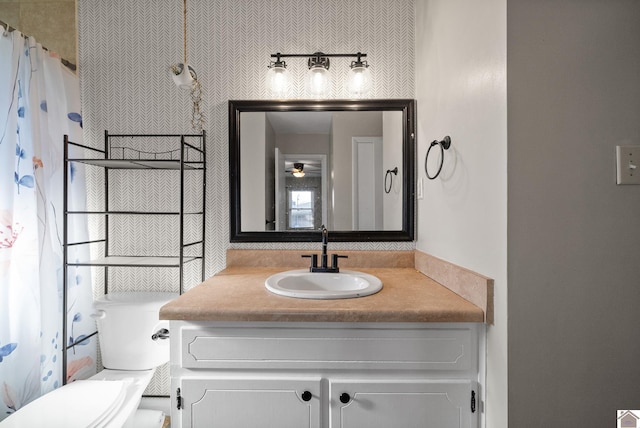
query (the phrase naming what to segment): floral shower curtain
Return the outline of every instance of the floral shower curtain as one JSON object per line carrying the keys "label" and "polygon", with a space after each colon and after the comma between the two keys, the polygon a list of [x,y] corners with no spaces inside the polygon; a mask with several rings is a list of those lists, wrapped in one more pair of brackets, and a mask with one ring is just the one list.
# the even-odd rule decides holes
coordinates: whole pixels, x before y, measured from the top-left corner
{"label": "floral shower curtain", "polygon": [[[63,206],[63,135],[68,134],[73,142],[82,142],[79,87],[78,78],[31,38],[26,38],[17,31],[9,32],[0,27],[0,420],[42,395],[62,385],[62,346],[95,331],[95,322],[90,318],[92,298],[90,272],[85,267],[69,271],[67,319],[68,337],[62,338]],[[68,351],[68,381],[95,373],[96,340],[92,337]],[[70,185],[78,197],[69,201],[70,208],[78,210],[85,206],[85,180],[83,167],[72,165]],[[86,219],[77,219],[69,216],[69,225],[73,240],[81,240],[87,236]],[[70,259],[87,259],[86,249],[71,247]]]}

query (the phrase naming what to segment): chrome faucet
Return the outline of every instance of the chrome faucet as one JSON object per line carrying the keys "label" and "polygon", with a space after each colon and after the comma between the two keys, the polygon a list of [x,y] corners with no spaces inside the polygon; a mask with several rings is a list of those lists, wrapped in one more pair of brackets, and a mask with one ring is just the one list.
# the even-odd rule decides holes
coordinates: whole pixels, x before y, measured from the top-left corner
{"label": "chrome faucet", "polygon": [[328,257],[327,248],[329,232],[323,224],[320,229],[321,233],[322,251],[321,255],[320,266],[317,265],[317,254],[307,255],[303,255],[304,258],[311,258],[310,272],[339,273],[338,260],[340,258],[348,258],[348,256],[335,254],[332,254],[332,260],[331,267],[328,266]]}

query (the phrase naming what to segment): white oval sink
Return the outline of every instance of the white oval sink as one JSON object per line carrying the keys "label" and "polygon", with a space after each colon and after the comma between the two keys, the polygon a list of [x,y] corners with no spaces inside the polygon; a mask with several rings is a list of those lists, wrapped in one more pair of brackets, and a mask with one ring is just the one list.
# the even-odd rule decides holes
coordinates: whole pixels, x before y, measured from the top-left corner
{"label": "white oval sink", "polygon": [[290,297],[312,299],[336,299],[362,297],[376,293],[382,289],[382,282],[377,277],[362,272],[343,270],[338,273],[325,273],[311,272],[307,269],[282,272],[271,276],[265,281],[265,286],[270,292],[284,296]]}

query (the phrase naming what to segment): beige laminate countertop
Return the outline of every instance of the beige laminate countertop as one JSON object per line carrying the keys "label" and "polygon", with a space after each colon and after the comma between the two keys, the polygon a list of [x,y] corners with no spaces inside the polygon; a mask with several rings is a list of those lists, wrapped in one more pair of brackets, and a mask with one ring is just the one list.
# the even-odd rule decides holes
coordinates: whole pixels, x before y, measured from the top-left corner
{"label": "beige laminate countertop", "polygon": [[362,268],[354,269],[380,277],[384,288],[374,295],[349,299],[324,300],[302,299],[280,296],[269,292],[264,285],[266,278],[275,273],[298,268],[266,267],[229,267],[160,308],[160,318],[166,320],[207,321],[261,321],[294,322],[485,322],[483,310],[413,268]]}

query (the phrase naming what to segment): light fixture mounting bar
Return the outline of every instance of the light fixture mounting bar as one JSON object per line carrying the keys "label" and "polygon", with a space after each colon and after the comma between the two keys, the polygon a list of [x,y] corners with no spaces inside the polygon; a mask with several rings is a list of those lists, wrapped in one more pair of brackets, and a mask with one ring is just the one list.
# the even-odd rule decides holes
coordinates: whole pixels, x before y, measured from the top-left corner
{"label": "light fixture mounting bar", "polygon": [[361,53],[359,52],[355,54],[327,54],[320,52],[308,54],[283,54],[281,53],[271,54],[271,58],[278,58],[276,59],[287,57],[319,57],[317,56],[326,57],[355,57],[359,58],[368,56],[366,53]]}

